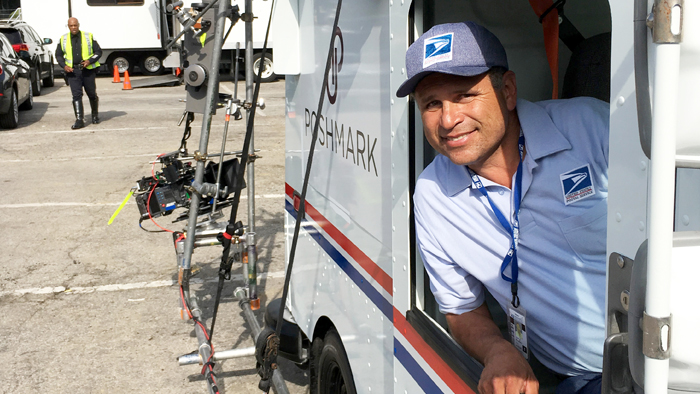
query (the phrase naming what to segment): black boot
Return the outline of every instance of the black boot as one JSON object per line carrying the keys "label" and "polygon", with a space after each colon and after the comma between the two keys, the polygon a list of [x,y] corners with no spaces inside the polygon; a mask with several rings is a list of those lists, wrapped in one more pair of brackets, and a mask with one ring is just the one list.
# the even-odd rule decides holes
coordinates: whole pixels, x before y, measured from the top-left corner
{"label": "black boot", "polygon": [[100,123],[100,118],[99,120],[98,113],[99,99],[97,96],[94,100],[90,98],[89,102],[91,107],[92,123],[96,124]]}
{"label": "black boot", "polygon": [[79,129],[85,127],[84,118],[84,110],[82,100],[76,100],[74,101],[73,102],[73,106],[75,114],[76,120],[75,124],[71,126],[71,129]]}

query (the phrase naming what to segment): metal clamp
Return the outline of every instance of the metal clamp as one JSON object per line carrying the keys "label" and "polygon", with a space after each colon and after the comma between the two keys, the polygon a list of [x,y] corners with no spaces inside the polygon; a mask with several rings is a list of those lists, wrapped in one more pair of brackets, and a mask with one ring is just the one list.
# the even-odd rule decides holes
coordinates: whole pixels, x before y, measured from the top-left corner
{"label": "metal clamp", "polygon": [[[252,108],[253,104],[252,102],[246,100],[246,101],[241,102],[239,105],[240,107],[246,110],[250,110]],[[255,105],[259,108],[265,110],[266,106],[265,100],[261,98],[258,101]]]}
{"label": "metal clamp", "polygon": [[656,0],[651,12],[647,20],[647,24],[652,30],[653,42],[659,44],[679,44],[682,40],[683,4],[683,0]]}
{"label": "metal clamp", "polygon": [[645,312],[642,319],[643,341],[643,354],[649,358],[661,360],[669,359],[671,354],[671,316],[661,318],[657,318],[650,316]]}
{"label": "metal clamp", "polygon": [[208,159],[208,155],[207,154],[203,154],[199,151],[198,150],[194,152],[193,160],[200,162],[204,162]]}

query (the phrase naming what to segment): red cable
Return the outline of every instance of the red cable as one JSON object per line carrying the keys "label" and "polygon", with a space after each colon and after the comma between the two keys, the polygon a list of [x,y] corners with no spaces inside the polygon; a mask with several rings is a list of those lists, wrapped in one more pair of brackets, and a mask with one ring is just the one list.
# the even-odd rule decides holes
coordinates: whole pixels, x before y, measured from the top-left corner
{"label": "red cable", "polygon": [[[161,226],[153,219],[150,208],[150,203],[152,195],[159,182],[155,175],[154,170],[155,165],[156,161],[154,161],[152,167],[152,176],[156,183],[152,188],[149,194],[146,205],[149,218],[156,226],[162,230],[170,233],[174,233],[174,231],[172,230],[167,229]],[[156,160],[162,156],[165,154],[161,154],[157,156]]]}
{"label": "red cable", "polygon": [[186,302],[185,303],[184,295],[184,291],[182,286],[180,286],[180,293],[183,306],[188,314],[189,318],[192,319],[193,319],[193,317]]}
{"label": "red cable", "polygon": [[153,161],[152,168],[152,176],[155,181],[158,182],[158,180],[155,176],[154,170],[155,166],[157,160],[165,154],[160,154],[160,156],[159,154],[154,162]]}
{"label": "red cable", "polygon": [[[209,343],[211,350],[210,356],[204,364],[201,373],[203,375],[205,374],[205,370],[208,366],[213,375],[213,368],[208,364],[211,360],[215,351],[213,345],[210,341],[210,338],[207,331],[206,327],[198,320],[194,319],[190,311],[188,306],[185,302],[184,297],[184,290],[182,286],[180,286],[180,290],[181,300],[184,307],[190,319],[192,319],[201,327],[206,339]],[[215,380],[212,376],[212,380],[214,383],[215,386],[216,384]]]}

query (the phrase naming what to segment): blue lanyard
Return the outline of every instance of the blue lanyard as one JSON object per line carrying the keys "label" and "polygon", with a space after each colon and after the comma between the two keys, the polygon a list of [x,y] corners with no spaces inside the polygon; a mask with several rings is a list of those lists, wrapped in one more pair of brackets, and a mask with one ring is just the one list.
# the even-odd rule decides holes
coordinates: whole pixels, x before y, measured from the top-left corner
{"label": "blue lanyard", "polygon": [[[474,184],[483,195],[485,196],[498,220],[511,237],[511,245],[500,267],[501,278],[510,283],[511,283],[512,303],[515,308],[519,307],[520,303],[517,293],[518,270],[517,249],[519,238],[519,220],[518,218],[521,200],[522,175],[522,171],[524,147],[524,137],[521,131],[518,143],[520,157],[520,161],[517,168],[515,184],[512,193],[513,197],[514,215],[512,222],[507,219],[494,203],[490,197],[479,176],[466,167]],[[510,264],[511,270],[511,276],[509,277],[504,273]]]}

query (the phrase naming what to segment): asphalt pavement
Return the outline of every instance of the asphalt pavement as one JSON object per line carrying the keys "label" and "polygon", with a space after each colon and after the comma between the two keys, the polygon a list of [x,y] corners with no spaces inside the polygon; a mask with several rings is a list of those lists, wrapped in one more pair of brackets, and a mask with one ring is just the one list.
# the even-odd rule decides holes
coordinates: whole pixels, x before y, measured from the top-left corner
{"label": "asphalt pavement", "polygon": [[[200,366],[178,366],[177,357],[197,349],[192,322],[180,320],[178,305],[177,264],[170,233],[156,231],[156,225],[145,220],[139,228],[137,206],[132,198],[110,226],[106,223],[138,179],[151,174],[151,162],[159,155],[179,148],[184,128],[176,125],[184,110],[184,86],[144,88],[125,91],[108,76],[97,79],[102,123],[71,131],[74,119],[69,88],[58,78],[55,87],[43,89],[32,110],[20,112],[20,126],[13,130],[0,129],[0,251],[0,393],[207,393]],[[255,121],[255,147],[262,157],[255,162],[255,218],[259,255],[259,290],[263,310],[268,301],[281,296],[284,271],[284,80],[262,85],[260,96],[267,102]],[[232,292],[242,284],[241,266],[234,266],[233,280],[226,283],[213,340],[215,350],[253,347],[250,331]],[[220,393],[259,393],[254,357],[250,356],[217,363]],[[195,249],[193,260],[201,269],[193,288],[207,317],[211,317],[221,246]],[[291,393],[308,393],[308,372],[283,359],[279,364]],[[226,150],[242,149],[245,121],[231,121]],[[219,152],[223,130],[223,113],[220,109],[212,122],[209,152]],[[197,114],[188,143],[189,151],[198,150],[202,116]],[[170,230],[182,230],[186,222],[172,222],[175,215],[156,219],[159,225]],[[248,224],[247,199],[243,199],[238,217]],[[234,92],[233,82],[221,82],[221,92]],[[89,115],[88,99],[84,97],[85,108]],[[238,93],[246,92],[241,81]]]}

